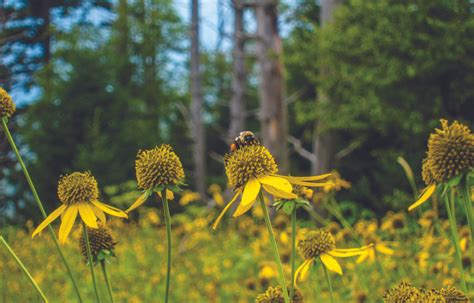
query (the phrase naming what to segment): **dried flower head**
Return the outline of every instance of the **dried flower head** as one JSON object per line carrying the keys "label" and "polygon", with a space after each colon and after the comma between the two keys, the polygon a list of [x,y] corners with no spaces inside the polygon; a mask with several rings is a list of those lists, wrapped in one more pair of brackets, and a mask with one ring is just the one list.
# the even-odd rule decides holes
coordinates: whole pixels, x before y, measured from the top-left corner
{"label": "dried flower head", "polygon": [[385,292],[384,297],[384,303],[398,303],[403,302],[410,303],[423,302],[422,297],[423,295],[421,291],[410,284],[405,282],[401,282],[397,287],[389,289]]}
{"label": "dried flower head", "polygon": [[[256,298],[255,302],[258,303],[285,303],[282,289],[281,285],[276,287],[269,287],[266,291],[265,293],[259,294]],[[297,303],[303,303],[303,297],[301,291],[295,287],[295,291],[292,302]]]}
{"label": "dried flower head", "polygon": [[139,150],[136,161],[136,176],[139,188],[146,190],[151,189],[156,186],[166,185],[175,185],[181,183],[185,176],[183,168],[180,160],[170,145],[164,144],[149,150]]}
{"label": "dried flower head", "polygon": [[10,118],[14,113],[16,109],[16,107],[12,100],[11,96],[2,88],[0,86],[0,118],[7,117],[5,118]]}
{"label": "dried flower head", "polygon": [[[104,225],[106,224],[99,223],[99,228],[91,228],[87,227],[87,231],[91,250],[91,255],[94,262],[95,263],[102,260],[107,256],[114,256],[114,248],[117,243],[114,239],[109,228]],[[80,242],[80,249],[82,254],[86,261],[88,260],[87,249],[86,243],[84,237],[81,237]]]}
{"label": "dried flower head", "polygon": [[245,146],[233,152],[229,153],[224,156],[224,161],[225,169],[229,184],[232,188],[237,189],[246,184],[249,179],[256,178],[277,173],[278,169],[277,165],[273,157],[268,150],[268,149],[261,145],[252,145],[248,146]]}
{"label": "dried flower head", "polygon": [[332,235],[328,231],[324,230],[317,230],[308,232],[303,239],[298,241],[298,248],[299,252],[303,258],[307,260],[315,258],[321,255],[321,254],[329,252],[335,249],[335,241]]}
{"label": "dried flower head", "polygon": [[441,119],[441,129],[435,129],[435,133],[431,133],[428,143],[427,159],[423,160],[423,179],[428,186],[434,182],[438,183],[442,183],[447,181],[453,177],[470,170],[474,168],[474,135],[468,127],[456,121],[449,125],[447,120]]}
{"label": "dried flower head", "polygon": [[98,185],[96,180],[93,175],[89,172],[75,172],[68,175],[62,176],[59,181],[57,190],[58,196],[61,202],[67,205],[75,204],[79,203],[97,201],[99,194]]}

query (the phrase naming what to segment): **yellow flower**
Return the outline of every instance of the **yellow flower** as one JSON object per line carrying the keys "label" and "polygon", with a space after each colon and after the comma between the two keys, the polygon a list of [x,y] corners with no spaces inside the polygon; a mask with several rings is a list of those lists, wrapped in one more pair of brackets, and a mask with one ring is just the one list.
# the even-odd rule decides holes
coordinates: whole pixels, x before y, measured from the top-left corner
{"label": "yellow flower", "polygon": [[316,260],[320,259],[323,265],[328,269],[342,275],[343,273],[342,269],[336,258],[343,258],[366,254],[367,249],[371,247],[370,245],[359,248],[341,249],[336,248],[335,241],[332,235],[327,230],[315,230],[307,233],[303,239],[298,241],[298,249],[301,255],[305,260],[295,272],[295,281],[304,281],[308,276],[309,270]]}
{"label": "yellow flower", "polygon": [[99,193],[96,179],[88,172],[82,173],[78,172],[73,173],[61,177],[58,184],[58,197],[63,204],[50,214],[36,229],[31,236],[34,237],[53,221],[61,215],[61,223],[59,231],[59,239],[61,243],[65,242],[76,220],[78,214],[86,225],[92,228],[98,228],[97,218],[104,223],[106,219],[104,212],[117,217],[128,218],[127,214],[120,209],[104,204],[98,200]]}
{"label": "yellow flower", "polygon": [[423,179],[427,186],[422,192],[418,200],[408,208],[409,211],[413,210],[428,200],[435,191],[438,185],[447,182],[452,178],[471,170],[474,168],[474,135],[468,127],[456,121],[449,125],[447,120],[442,119],[441,122],[442,129],[435,129],[435,133],[431,133],[428,143],[427,157],[423,160],[422,167],[422,173]]}
{"label": "yellow flower", "polygon": [[375,261],[376,259],[377,254],[381,254],[389,256],[393,256],[395,254],[395,250],[392,248],[398,246],[398,243],[394,242],[386,241],[382,241],[373,236],[372,236],[366,241],[371,243],[371,247],[367,247],[366,253],[362,254],[357,258],[356,263],[359,264],[363,262],[368,259],[371,262]]}
{"label": "yellow flower", "polygon": [[[266,292],[258,295],[255,300],[256,303],[277,303],[284,302],[284,300],[283,291],[281,286],[276,286],[278,287],[269,287],[266,291]],[[294,303],[302,303],[303,301],[303,297],[301,292],[299,289],[295,288],[295,292],[293,297],[291,301]]]}
{"label": "yellow flower", "polygon": [[136,175],[138,187],[144,190],[143,194],[126,210],[127,213],[142,205],[154,191],[161,197],[161,191],[166,189],[166,196],[168,200],[174,199],[173,189],[182,184],[184,177],[185,177],[183,168],[180,160],[170,145],[163,144],[150,150],[139,150],[135,164],[136,168]]}
{"label": "yellow flower", "polygon": [[14,113],[16,109],[16,107],[12,100],[11,96],[2,88],[0,86],[0,118],[7,117],[5,118],[10,118]]}
{"label": "yellow flower", "polygon": [[387,290],[384,295],[384,302],[387,303],[412,302],[414,303],[419,302],[423,302],[422,299],[423,295],[420,290],[416,288],[410,284],[405,282],[401,282],[397,287]]}
{"label": "yellow flower", "polygon": [[240,196],[242,197],[239,205],[233,215],[235,217],[241,216],[252,208],[257,199],[257,197],[262,189],[267,193],[275,198],[288,199],[295,199],[298,197],[293,192],[292,184],[311,187],[327,185],[327,182],[323,183],[313,182],[325,179],[330,176],[330,174],[306,177],[293,177],[277,175],[278,167],[273,157],[267,149],[261,145],[244,146],[224,156],[225,169],[229,185],[237,192],[218,217],[213,225],[213,230],[217,227],[222,218],[227,211]]}
{"label": "yellow flower", "polygon": [[179,204],[183,206],[185,206],[192,202],[197,201],[200,199],[200,195],[199,193],[187,190],[183,192],[179,201]]}
{"label": "yellow flower", "polygon": [[323,191],[326,193],[330,192],[334,190],[336,191],[340,191],[342,189],[348,189],[351,187],[351,183],[346,180],[342,179],[340,173],[334,170],[331,173],[331,175],[328,180],[330,183],[323,187]]}

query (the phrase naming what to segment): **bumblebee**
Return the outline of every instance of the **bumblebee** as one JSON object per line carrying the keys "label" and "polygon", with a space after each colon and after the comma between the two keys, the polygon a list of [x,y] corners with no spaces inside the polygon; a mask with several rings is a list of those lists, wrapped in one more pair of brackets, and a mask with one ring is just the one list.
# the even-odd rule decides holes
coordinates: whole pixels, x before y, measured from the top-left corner
{"label": "bumblebee", "polygon": [[257,145],[261,144],[260,143],[259,141],[251,131],[244,131],[240,133],[238,137],[236,137],[230,146],[231,152],[235,151],[244,146]]}

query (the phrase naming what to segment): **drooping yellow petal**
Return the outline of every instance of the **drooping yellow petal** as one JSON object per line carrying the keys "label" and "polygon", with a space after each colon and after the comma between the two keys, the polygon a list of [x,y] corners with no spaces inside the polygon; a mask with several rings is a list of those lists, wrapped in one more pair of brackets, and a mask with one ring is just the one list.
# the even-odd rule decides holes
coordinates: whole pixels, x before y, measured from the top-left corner
{"label": "drooping yellow petal", "polygon": [[367,252],[361,255],[357,258],[356,263],[359,264],[365,261],[368,257],[369,253]]}
{"label": "drooping yellow petal", "polygon": [[237,192],[231,200],[222,211],[219,215],[217,219],[215,221],[212,226],[213,230],[215,230],[223,217],[228,210],[236,200],[241,193],[241,191],[237,191]]}
{"label": "drooping yellow petal", "polygon": [[138,199],[124,212],[128,213],[142,205],[144,203],[145,203],[149,196],[150,196],[150,192],[147,191],[138,197]]}
{"label": "drooping yellow petal", "polygon": [[298,197],[297,195],[290,192],[281,191],[280,189],[274,187],[269,185],[263,184],[263,187],[265,191],[266,191],[273,196],[278,198],[289,199],[295,199]]}
{"label": "drooping yellow petal", "polygon": [[331,255],[331,256],[336,257],[344,258],[361,255],[366,253],[366,250],[354,251],[341,251],[337,249],[335,249],[327,253]]}
{"label": "drooping yellow petal", "polygon": [[324,182],[320,183],[304,181],[296,180],[290,180],[289,179],[290,183],[297,185],[309,187],[321,187],[330,186],[334,186],[334,183],[330,182]]}
{"label": "drooping yellow petal", "polygon": [[128,214],[123,211],[119,209],[109,205],[103,203],[99,201],[93,201],[92,203],[97,207],[106,213],[117,217],[128,218]]}
{"label": "drooping yellow petal", "polygon": [[257,179],[252,178],[246,184],[243,192],[241,201],[237,209],[233,215],[233,217],[237,217],[243,214],[249,210],[253,205],[256,200],[257,196],[259,193],[261,188],[261,184],[259,183]]}
{"label": "drooping yellow petal", "polygon": [[78,203],[78,208],[80,216],[86,225],[92,228],[98,228],[97,221],[97,219],[92,209],[92,208],[96,208],[95,207],[85,203],[80,203],[79,205]]}
{"label": "drooping yellow petal", "polygon": [[320,258],[322,262],[326,267],[326,268],[339,274],[340,275],[342,275],[343,274],[342,269],[340,265],[336,259],[330,255],[325,253],[324,253],[320,255]]}
{"label": "drooping yellow petal", "polygon": [[293,189],[291,183],[287,180],[285,178],[274,176],[264,176],[264,177],[257,178],[259,182],[264,185],[268,185],[278,189],[285,192],[291,193]]}
{"label": "drooping yellow petal", "polygon": [[291,182],[293,181],[291,180],[304,181],[316,181],[320,180],[325,179],[331,176],[331,172],[327,174],[320,175],[314,176],[283,176],[275,174],[275,176],[283,177]]}
{"label": "drooping yellow petal", "polygon": [[434,192],[436,188],[436,184],[432,184],[425,189],[419,199],[408,208],[408,211],[411,211],[419,206],[429,199]]}
{"label": "drooping yellow petal", "polygon": [[307,279],[311,266],[314,262],[314,259],[307,259],[309,260],[305,260],[298,268],[295,272],[295,278],[294,276],[295,281],[295,285],[298,282],[303,282]]}
{"label": "drooping yellow petal", "polygon": [[57,218],[63,213],[67,206],[64,204],[63,204],[55,210],[49,215],[45,218],[45,219],[35,230],[32,235],[32,237],[34,237],[38,234],[47,226],[53,221]]}
{"label": "drooping yellow petal", "polygon": [[106,223],[106,217],[104,212],[100,209],[94,206],[95,207],[91,207],[91,208],[93,211],[95,215],[101,222]]}
{"label": "drooping yellow petal", "polygon": [[[166,190],[166,196],[167,200],[174,200],[174,194],[171,190],[167,189]],[[161,199],[162,195],[161,192],[157,192],[157,194]]]}
{"label": "drooping yellow petal", "polygon": [[370,248],[374,246],[374,244],[371,244],[357,248],[336,248],[335,251],[342,252],[352,252],[367,251],[369,247]]}
{"label": "drooping yellow petal", "polygon": [[375,246],[375,249],[379,252],[386,255],[390,255],[390,256],[395,254],[395,252],[392,248],[386,247],[388,246],[381,244],[379,244]]}
{"label": "drooping yellow petal", "polygon": [[62,218],[62,220],[59,231],[59,241],[63,244],[66,240],[72,228],[78,214],[78,206],[79,205],[75,204],[67,207]]}

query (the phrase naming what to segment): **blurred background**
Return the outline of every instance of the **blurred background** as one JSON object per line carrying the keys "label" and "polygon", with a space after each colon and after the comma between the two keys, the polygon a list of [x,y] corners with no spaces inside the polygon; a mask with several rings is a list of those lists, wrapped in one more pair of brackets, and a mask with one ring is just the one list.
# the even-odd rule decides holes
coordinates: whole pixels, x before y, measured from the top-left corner
{"label": "blurred background", "polygon": [[[299,175],[337,170],[352,185],[351,190],[338,193],[338,199],[348,216],[362,218],[407,208],[414,194],[396,157],[402,156],[412,166],[417,182],[422,185],[420,169],[429,133],[438,126],[440,118],[457,119],[471,127],[474,120],[474,34],[473,2],[468,0],[366,1],[356,0],[288,1],[216,0],[122,0],[112,1],[0,0],[0,85],[10,92],[19,108],[9,123],[49,213],[57,205],[56,188],[59,175],[75,171],[89,170],[97,177],[104,201],[114,200],[123,209],[131,204],[136,189],[134,163],[137,150],[165,143],[171,144],[184,162],[189,187],[205,205],[211,200],[210,184],[226,187],[222,158],[232,140],[242,130],[252,130],[274,154],[282,172]],[[2,132],[0,143],[0,224],[21,224],[27,219],[39,220],[40,216],[16,160]]]}

